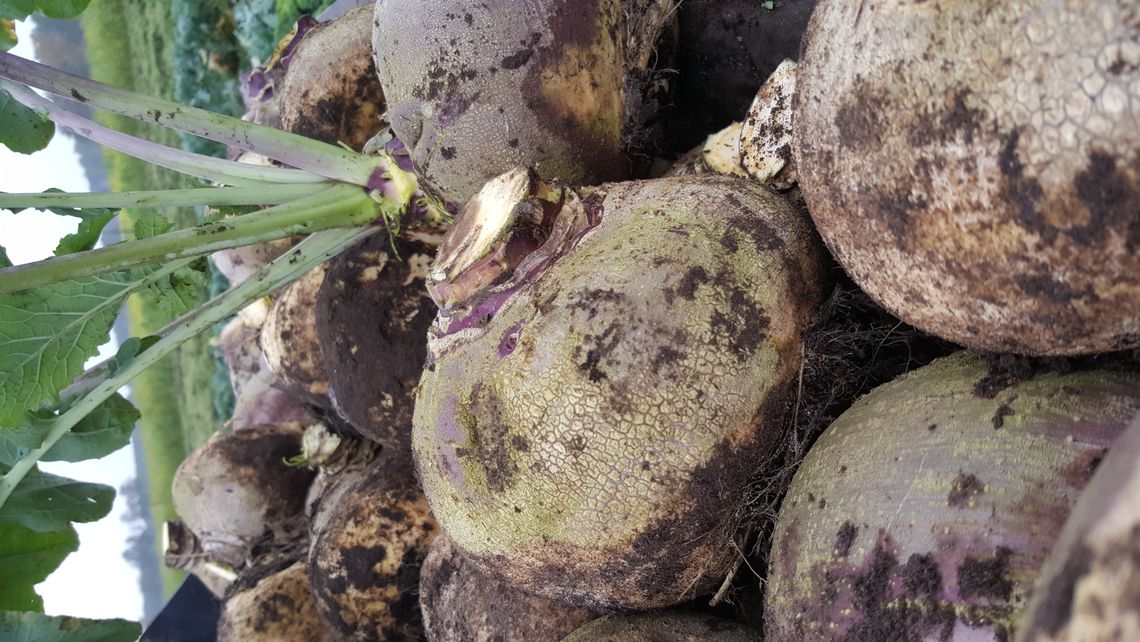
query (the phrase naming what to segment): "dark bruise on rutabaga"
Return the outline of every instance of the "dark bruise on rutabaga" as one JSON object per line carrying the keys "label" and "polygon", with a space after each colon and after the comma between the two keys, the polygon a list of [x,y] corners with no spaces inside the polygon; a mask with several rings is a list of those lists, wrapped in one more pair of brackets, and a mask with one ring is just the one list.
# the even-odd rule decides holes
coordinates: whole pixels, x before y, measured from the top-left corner
{"label": "dark bruise on rutabaga", "polygon": [[444,311],[436,325],[416,407],[412,450],[436,519],[476,565],[521,589],[595,608],[651,608],[676,603],[716,588],[734,560],[734,516],[745,500],[744,488],[782,446],[801,356],[800,333],[814,315],[824,289],[824,254],[804,214],[779,196],[743,179],[708,176],[609,184],[578,199],[571,189],[561,193],[561,209],[548,242],[521,262],[508,280]]}

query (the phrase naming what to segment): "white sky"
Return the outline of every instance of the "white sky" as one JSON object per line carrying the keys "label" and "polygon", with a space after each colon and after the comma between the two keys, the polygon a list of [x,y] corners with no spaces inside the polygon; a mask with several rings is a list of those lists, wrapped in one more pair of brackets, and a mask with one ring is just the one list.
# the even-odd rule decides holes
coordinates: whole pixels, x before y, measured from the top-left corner
{"label": "white sky", "polygon": [[[80,540],[79,550],[67,558],[59,569],[36,589],[44,598],[46,614],[96,618],[122,618],[138,621],[142,619],[143,609],[139,573],[122,557],[132,526],[123,522],[125,507],[121,497],[116,498],[111,514],[98,522],[76,525]],[[69,191],[88,191],[89,187],[70,140],[57,134],[46,150],[30,156],[14,153],[0,145],[0,192],[38,192],[51,187]],[[0,210],[0,241],[14,265],[51,256],[59,238],[76,230],[77,219],[44,213],[25,211],[17,215]],[[75,463],[51,463],[41,465],[45,471],[85,481],[102,483],[118,488],[135,476],[136,465],[132,450],[129,446],[99,460]],[[16,23],[20,43],[11,52],[32,58],[29,23]],[[101,358],[114,352],[114,347],[105,346]]]}

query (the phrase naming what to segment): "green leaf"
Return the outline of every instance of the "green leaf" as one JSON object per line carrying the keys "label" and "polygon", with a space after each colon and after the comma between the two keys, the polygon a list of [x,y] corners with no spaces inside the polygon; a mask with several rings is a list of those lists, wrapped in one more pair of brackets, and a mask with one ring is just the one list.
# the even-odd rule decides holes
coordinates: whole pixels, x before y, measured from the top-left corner
{"label": "green leaf", "polygon": [[[115,210],[100,208],[77,209],[63,208],[48,208],[52,213],[79,218],[80,223],[76,232],[66,236],[60,241],[54,253],[56,256],[89,250],[94,248],[104,227],[117,216]],[[62,190],[47,190],[57,192]]]}
{"label": "green leaf", "polygon": [[11,267],[12,264],[5,251],[3,247],[0,247],[0,268]]}
{"label": "green leaf", "polygon": [[85,360],[96,353],[99,346],[106,342],[123,300],[142,279],[137,273],[125,272],[62,282],[41,288],[0,295],[0,427],[17,427],[25,413],[57,400],[59,392],[82,371]]}
{"label": "green leaf", "polygon": [[36,10],[36,0],[0,0],[0,19],[18,20],[22,20],[32,13]]}
{"label": "green leaf", "polygon": [[168,320],[172,320],[190,311],[205,302],[208,298],[209,266],[205,257],[194,262],[189,268],[175,271],[165,278],[151,285],[142,293],[148,304],[157,310],[156,317]]}
{"label": "green leaf", "polygon": [[55,19],[68,19],[76,17],[86,9],[91,0],[35,0],[38,5],[38,10],[47,17]]}
{"label": "green leaf", "polygon": [[72,522],[87,522],[99,520],[110,512],[115,492],[113,488],[104,485],[82,482],[42,472],[35,468],[27,474],[0,509],[0,524],[18,524],[39,532],[62,531]]}
{"label": "green leaf", "polygon": [[[0,568],[4,568],[4,581],[0,583],[0,611],[13,610],[43,610],[42,598],[34,592],[34,586],[48,577],[70,553],[78,549],[78,537],[73,527],[69,526],[58,531],[36,532],[17,524],[0,524]],[[13,639],[3,634],[3,627],[0,623],[0,639],[6,640]]]}
{"label": "green leaf", "polygon": [[5,91],[0,88],[0,142],[13,151],[26,154],[30,154],[45,148],[54,135],[55,125],[51,120],[16,101]]}
{"label": "green leaf", "polygon": [[162,215],[153,211],[142,211],[140,212],[132,212],[133,223],[132,228],[135,239],[140,239],[152,237],[169,231],[174,225]]}
{"label": "green leaf", "polygon": [[144,351],[159,341],[160,337],[154,335],[150,335],[142,338],[136,337],[131,337],[122,343],[115,356],[108,361],[108,365],[109,373],[113,375],[126,366],[136,357]]}
{"label": "green leaf", "polygon": [[12,48],[18,41],[14,21],[10,20],[0,20],[0,51],[6,51]]}
{"label": "green leaf", "polygon": [[137,623],[119,619],[103,620],[93,620],[61,616],[47,616],[39,613],[21,612],[2,612],[0,616],[0,640],[7,642],[134,642],[141,634],[141,627]]}
{"label": "green leaf", "polygon": [[[44,454],[40,461],[64,461],[73,462],[101,458],[127,445],[140,414],[132,404],[120,395],[115,394],[97,407]],[[55,415],[50,413],[32,413],[25,424],[16,429],[0,432],[0,464],[11,466],[28,450],[40,447],[50,429]]]}
{"label": "green leaf", "polygon": [[67,19],[77,17],[89,4],[91,0],[0,0],[0,19],[11,19],[22,20],[34,12],[38,12],[48,17],[56,19]]}

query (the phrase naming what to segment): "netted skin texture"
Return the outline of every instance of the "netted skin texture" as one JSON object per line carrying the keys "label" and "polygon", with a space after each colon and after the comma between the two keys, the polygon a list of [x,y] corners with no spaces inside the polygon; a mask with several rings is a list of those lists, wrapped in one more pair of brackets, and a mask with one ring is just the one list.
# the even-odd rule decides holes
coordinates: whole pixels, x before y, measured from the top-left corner
{"label": "netted skin texture", "polygon": [[602,220],[542,274],[502,297],[476,304],[470,313],[442,318],[431,345],[414,417],[413,453],[435,516],[476,565],[524,590],[594,608],[652,608],[673,604],[716,588],[734,559],[732,537],[748,483],[781,449],[792,384],[800,365],[800,337],[824,293],[823,253],[802,212],[771,192],[742,179],[707,175],[608,185],[590,198]]}
{"label": "netted skin texture", "polygon": [[1140,24],[1135,3],[1129,0],[933,1],[929,2],[821,0],[805,37],[796,110],[796,154],[803,194],[828,248],[860,286],[895,315],[918,328],[975,349],[1033,355],[1078,355],[1140,346]]}

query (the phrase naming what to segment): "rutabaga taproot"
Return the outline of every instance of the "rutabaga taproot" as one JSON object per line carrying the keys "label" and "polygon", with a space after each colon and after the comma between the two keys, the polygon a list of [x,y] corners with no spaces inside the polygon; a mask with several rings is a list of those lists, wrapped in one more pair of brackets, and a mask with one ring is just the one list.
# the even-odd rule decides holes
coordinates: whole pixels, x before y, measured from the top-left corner
{"label": "rutabaga taproot", "polygon": [[427,333],[437,310],[425,288],[425,277],[435,249],[427,243],[410,239],[393,240],[385,235],[378,235],[330,262],[315,305],[316,329],[328,379],[328,396],[334,411],[364,437],[410,457],[411,428],[416,386],[427,354]]}
{"label": "rutabaga taproot", "polygon": [[899,318],[923,330],[975,349],[1034,355],[1085,354],[1140,347],[1140,46],[1140,29],[1131,0],[1091,0],[1076,4],[1031,0],[994,3],[943,0],[928,2],[821,0],[806,36],[796,107],[796,153],[803,193],[815,222],[828,247],[860,287]]}
{"label": "rutabaga taproot", "polygon": [[1066,518],[1108,447],[1140,408],[1140,372],[1099,369],[1060,374],[1044,373],[1025,380],[990,374],[982,357],[963,352],[933,362],[869,393],[838,418],[813,445],[794,478],[780,511],[770,555],[765,612],[767,641],[780,642],[915,640],[1008,640],[1033,583]]}
{"label": "rutabaga taproot", "polygon": [[1124,434],[1115,441],[1070,516],[1039,576],[1031,601],[1023,616],[1017,638],[1017,642],[1105,642],[1140,639],[1140,418],[1139,414]]}
{"label": "rutabaga taproot", "polygon": [[759,642],[762,637],[758,632],[738,623],[707,614],[665,611],[654,613],[606,616],[587,624],[565,638],[562,642]]}
{"label": "rutabaga taproot", "polygon": [[265,538],[279,543],[291,540],[305,531],[303,513],[305,493],[314,476],[313,472],[305,468],[287,465],[286,460],[301,453],[303,428],[299,423],[252,427],[230,433],[216,433],[180,465],[176,473],[172,490],[174,507],[184,523],[197,536],[206,559],[239,569],[247,565],[252,548]]}
{"label": "rutabaga taproot", "polygon": [[377,2],[373,38],[377,70],[387,99],[392,130],[410,149],[419,177],[449,202],[464,204],[486,181],[516,166],[532,167],[543,176],[570,184],[590,184],[629,177],[628,142],[642,138],[660,105],[653,93],[654,63],[668,64],[654,57],[659,36],[670,32],[675,16],[672,0],[591,0],[569,4],[547,0],[523,4],[504,0],[475,4],[454,0],[385,0]]}
{"label": "rutabaga taproot", "polygon": [[218,642],[279,642],[285,640],[312,642],[332,642],[337,639],[318,617],[303,558],[293,559],[280,555],[271,555],[255,564],[239,577],[225,598],[218,627]]}
{"label": "rutabaga taproot", "polygon": [[[743,506],[746,485],[781,449],[801,355],[800,336],[824,294],[824,254],[803,212],[758,185],[729,177],[688,177],[606,185],[580,197],[570,190],[546,196],[561,207],[552,222],[540,203],[510,201],[523,236],[538,234],[547,240],[519,262],[487,264],[473,250],[469,270],[506,269],[495,285],[443,310],[434,329],[414,417],[413,448],[420,476],[437,520],[479,568],[527,591],[595,608],[652,608],[680,602],[717,587],[734,560],[735,514]],[[501,246],[516,240],[510,234],[482,234],[462,219],[452,234],[465,230]],[[444,241],[443,248],[464,249],[465,243]],[[436,292],[456,293],[436,283]]]}
{"label": "rutabaga taproot", "polygon": [[317,499],[310,525],[311,542],[308,560],[308,570],[318,611],[323,622],[341,640],[366,642],[380,640],[395,642],[419,640],[423,633],[416,590],[419,585],[419,568],[438,529],[405,454],[385,452],[362,468],[333,480],[325,491],[330,500]]}
{"label": "rutabaga taproot", "polygon": [[336,20],[316,25],[307,31],[291,55],[276,97],[279,102],[281,127],[288,131],[328,143],[341,143],[354,150],[362,150],[366,142],[384,127],[383,115],[385,106],[383,94],[372,58],[372,6],[356,8]]}
{"label": "rutabaga taproot", "polygon": [[425,633],[429,642],[494,642],[498,640],[525,640],[529,642],[558,642],[582,625],[598,616],[596,612],[525,592],[476,569],[446,535],[442,535],[433,542],[421,568],[419,593]]}

